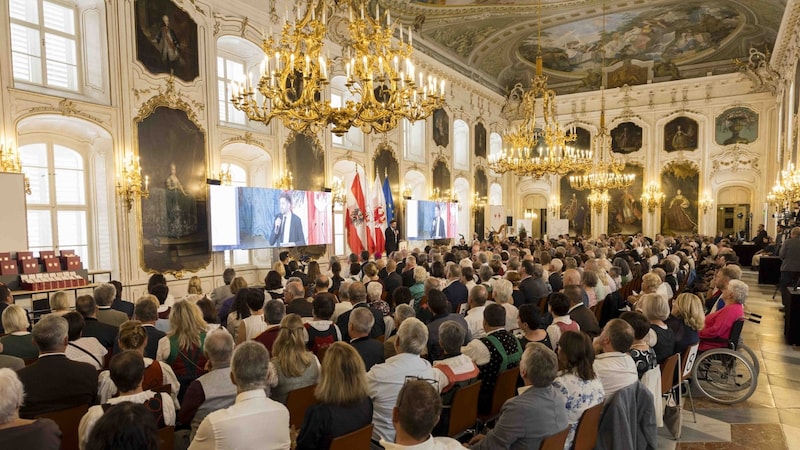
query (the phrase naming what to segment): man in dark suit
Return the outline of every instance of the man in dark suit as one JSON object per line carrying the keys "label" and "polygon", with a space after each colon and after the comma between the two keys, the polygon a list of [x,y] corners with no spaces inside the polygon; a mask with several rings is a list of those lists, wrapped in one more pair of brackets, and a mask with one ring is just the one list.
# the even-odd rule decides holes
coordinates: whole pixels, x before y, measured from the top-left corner
{"label": "man in dark suit", "polygon": [[432,360],[442,359],[444,352],[440,344],[439,331],[441,325],[447,321],[454,321],[464,329],[464,339],[461,345],[467,345],[471,338],[469,331],[469,327],[463,315],[450,312],[445,295],[440,291],[434,289],[428,292],[428,305],[430,310],[433,314],[431,321],[427,324],[428,332],[429,332],[427,345],[428,351],[428,357]]}
{"label": "man in dark suit", "polygon": [[288,265],[290,272],[287,272],[289,278],[295,277],[300,279],[304,287],[309,284],[308,276],[301,270],[297,261],[291,260]]}
{"label": "man in dark suit", "polygon": [[305,288],[299,283],[295,281],[287,284],[286,288],[284,290],[284,300],[287,306],[286,311],[287,314],[295,313],[302,317],[313,317],[313,304],[305,298]]}
{"label": "man in dark suit", "polygon": [[438,239],[445,238],[446,234],[445,222],[441,216],[441,212],[439,204],[436,204],[434,212],[435,214],[431,231],[431,237],[434,239]]}
{"label": "man in dark suit", "polygon": [[765,245],[769,243],[769,238],[767,233],[763,224],[759,224],[757,229],[757,233],[754,239],[753,238],[753,242],[757,249],[762,249]]}
{"label": "man in dark suit", "polygon": [[32,334],[40,354],[36,362],[19,370],[18,375],[24,386],[26,392],[24,405],[20,409],[20,417],[31,420],[38,415],[50,412],[62,410],[82,405],[92,405],[96,403],[98,382],[96,369],[90,364],[70,360],[64,355],[68,340],[68,325],[66,319],[60,316],[46,315],[34,326]]}
{"label": "man in dark suit", "polygon": [[402,277],[396,271],[396,262],[390,259],[387,263],[386,268],[387,272],[387,276],[383,280],[384,288],[387,293],[387,297],[386,301],[391,304],[393,304],[393,294],[395,289],[403,285]]}
{"label": "man in dark suit", "polygon": [[[790,233],[789,239],[784,242],[779,252],[779,256],[782,260],[781,265],[780,287],[783,305],[787,314],[786,327],[787,332],[790,315],[791,294],[788,289],[795,286],[800,275],[800,227],[793,227]],[[800,311],[795,311],[794,314],[800,314]]]}
{"label": "man in dark suit", "polygon": [[291,195],[285,191],[279,198],[280,215],[275,218],[275,225],[272,236],[270,239],[270,245],[290,245],[300,246],[305,245],[305,237],[303,231],[302,223],[299,217],[292,212],[293,203]]}
{"label": "man in dark suit", "polygon": [[375,320],[373,325],[369,334],[369,338],[376,338],[385,334],[385,324],[383,316],[380,312],[369,307],[367,303],[367,294],[365,285],[360,282],[352,282],[348,289],[349,299],[354,308],[339,315],[336,323],[343,335],[341,340],[346,341],[350,341],[350,337],[347,331],[348,330],[350,317],[353,311],[358,308],[366,308],[371,311]]}
{"label": "man in dark suit", "polygon": [[82,295],[77,298],[76,303],[76,311],[80,313],[84,318],[85,322],[85,326],[83,332],[83,337],[95,337],[104,347],[109,348],[113,347],[118,335],[118,327],[106,323],[100,322],[97,318],[97,314],[98,308],[93,297],[89,295]]}
{"label": "man in dark suit", "polygon": [[111,305],[112,309],[122,312],[126,314],[128,318],[132,317],[134,313],[134,306],[133,302],[126,301],[122,299],[122,285],[120,281],[113,280],[109,283],[115,287],[116,291],[116,295]]}
{"label": "man in dark suit", "polygon": [[397,222],[395,218],[390,221],[389,227],[385,231],[385,251],[387,255],[391,255],[391,253],[399,249],[399,232],[397,229]]}
{"label": "man in dark suit", "polygon": [[600,335],[601,330],[596,315],[584,305],[582,297],[582,289],[578,286],[573,286],[564,287],[564,293],[570,301],[570,308],[568,312],[571,319],[579,324],[580,330],[588,335],[592,339]]}
{"label": "man in dark suit", "polygon": [[376,319],[368,308],[358,308],[353,310],[349,317],[348,328],[349,342],[356,350],[363,359],[367,372],[373,366],[384,362],[384,350],[383,345],[379,340],[368,337]]}
{"label": "man in dark suit", "polygon": [[[549,294],[547,285],[543,279],[543,267],[539,264],[535,264],[529,260],[523,260],[520,267],[521,280],[519,286],[525,297],[525,304],[531,304],[538,305],[541,298]],[[518,307],[521,305],[514,305]]]}
{"label": "man in dark suit", "polygon": [[403,286],[410,287],[415,284],[414,275],[413,277],[414,268],[417,266],[416,261],[416,257],[412,255],[407,257],[401,275]]}
{"label": "man in dark suit", "polygon": [[[144,352],[144,356],[155,360],[158,346],[158,341],[165,336],[164,332],[157,329],[155,325],[158,319],[158,302],[152,299],[142,299],[136,303],[134,310],[134,318],[142,322],[143,327],[146,331],[148,340]],[[118,343],[115,343],[115,348],[114,353],[119,353]]]}
{"label": "man in dark suit", "polygon": [[448,273],[447,286],[442,291],[450,304],[452,312],[458,312],[461,305],[467,303],[469,293],[465,284],[461,282],[461,278],[462,272],[461,267],[457,264],[452,264],[449,266]]}

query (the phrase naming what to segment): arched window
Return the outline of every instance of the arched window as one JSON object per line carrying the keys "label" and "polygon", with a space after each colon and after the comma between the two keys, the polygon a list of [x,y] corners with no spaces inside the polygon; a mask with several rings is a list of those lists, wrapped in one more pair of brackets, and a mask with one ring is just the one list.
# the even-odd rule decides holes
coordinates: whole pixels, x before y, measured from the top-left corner
{"label": "arched window", "polygon": [[491,183],[489,191],[489,205],[502,205],[503,201],[502,186],[498,183]]}
{"label": "arched window", "polygon": [[404,159],[411,161],[421,162],[425,162],[425,120],[419,120],[413,123],[406,119],[403,119],[403,131],[404,153]]}
{"label": "arched window", "polygon": [[31,192],[27,200],[27,211],[29,250],[36,251],[58,249],[74,249],[87,267],[93,267],[88,238],[90,234],[86,192],[86,179],[83,156],[73,149],[49,142],[40,142],[19,147],[23,169],[30,180]]}
{"label": "arched window", "polygon": [[[232,36],[222,36],[217,41],[217,73],[218,113],[220,122],[241,125],[257,125],[248,121],[244,113],[236,109],[230,101],[232,89],[232,83],[243,83],[248,79],[253,86],[257,86],[259,79],[259,66],[264,56],[260,48],[248,40]],[[259,94],[255,94],[260,102],[263,97]]]}
{"label": "arched window", "polygon": [[16,88],[29,89],[57,95],[57,91],[68,91],[97,100],[104,100],[107,95],[108,79],[104,2],[100,0],[8,0],[8,14],[10,26],[11,62]]}
{"label": "arched window", "polygon": [[454,164],[454,169],[469,170],[469,126],[462,120],[459,119],[454,121],[454,144],[453,148]]}
{"label": "arched window", "polygon": [[494,155],[498,154],[502,152],[503,141],[501,135],[493,131],[490,135],[490,155]]}

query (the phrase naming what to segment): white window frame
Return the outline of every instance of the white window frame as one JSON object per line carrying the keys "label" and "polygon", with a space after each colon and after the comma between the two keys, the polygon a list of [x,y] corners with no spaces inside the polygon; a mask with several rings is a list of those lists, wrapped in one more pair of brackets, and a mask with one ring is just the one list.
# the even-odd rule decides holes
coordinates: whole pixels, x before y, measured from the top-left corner
{"label": "white window frame", "polygon": [[[226,52],[220,52],[217,56],[217,88],[218,104],[220,107],[218,114],[218,119],[220,123],[241,126],[248,126],[249,120],[244,112],[236,110],[242,116],[242,121],[233,120],[232,116],[229,112],[229,108],[233,108],[232,104],[230,100],[231,94],[231,82],[240,82],[243,80],[230,78],[228,74],[228,62],[241,64],[243,73],[246,77],[250,77],[248,70],[247,61],[243,58],[231,54]],[[224,93],[220,97],[219,86],[221,80],[224,86]],[[220,64],[222,65],[222,70],[224,74],[222,78],[219,76]],[[224,103],[224,108],[221,107]]]}
{"label": "white window frame", "polygon": [[[35,30],[40,34],[40,60],[41,82],[33,81],[14,77],[14,82],[32,86],[40,86],[61,91],[81,93],[83,84],[82,60],[83,61],[81,28],[79,18],[80,12],[75,4],[56,0],[26,0],[30,2],[35,2],[37,6],[38,24],[10,17],[10,8],[8,12],[11,25],[16,25]],[[75,51],[75,88],[71,89],[67,87],[49,84],[47,76],[47,48],[45,35],[49,33],[70,40],[74,41]],[[73,11],[73,20],[74,34],[70,34],[57,30],[45,27],[44,20],[44,2],[53,4]],[[13,51],[12,54],[12,72],[17,72],[13,67]]]}
{"label": "white window frame", "polygon": [[[224,259],[225,267],[239,267],[252,265],[252,254],[251,250],[226,250],[224,253]],[[243,172],[244,177],[238,179],[232,178],[231,185],[237,187],[245,187],[249,186],[249,172],[247,166],[236,161],[228,160],[223,160],[221,168],[222,166],[223,171],[233,169],[231,173],[239,171]]]}

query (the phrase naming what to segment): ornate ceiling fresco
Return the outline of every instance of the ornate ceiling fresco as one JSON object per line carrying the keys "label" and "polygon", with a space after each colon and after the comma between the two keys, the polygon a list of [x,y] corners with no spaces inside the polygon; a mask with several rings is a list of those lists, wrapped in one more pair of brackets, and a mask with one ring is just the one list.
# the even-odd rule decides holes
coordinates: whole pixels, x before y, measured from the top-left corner
{"label": "ornate ceiling fresco", "polygon": [[[786,0],[616,0],[606,1],[605,33],[603,33],[603,2],[599,0],[542,0],[540,21],[535,0],[516,2],[497,0],[472,1],[460,0],[378,0],[382,10],[388,7],[403,23],[412,24],[417,31],[414,42],[416,47],[465,75],[505,95],[519,82],[527,87],[535,70],[535,61],[539,48],[538,25],[541,21],[541,46],[545,72],[549,77],[549,86],[561,94],[599,89],[605,76],[607,88],[698,77],[735,71],[734,58],[746,60],[751,47],[764,51],[772,51],[786,4]],[[603,45],[607,54],[604,65],[601,57]]]}

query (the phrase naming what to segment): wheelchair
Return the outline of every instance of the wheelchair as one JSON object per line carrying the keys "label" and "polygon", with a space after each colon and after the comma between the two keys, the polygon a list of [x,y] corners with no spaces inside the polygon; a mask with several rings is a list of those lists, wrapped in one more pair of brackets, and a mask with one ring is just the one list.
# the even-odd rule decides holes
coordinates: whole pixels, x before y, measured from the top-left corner
{"label": "wheelchair", "polygon": [[757,387],[758,376],[760,371],[759,362],[755,354],[741,342],[741,335],[745,320],[760,323],[759,317],[755,318],[741,318],[734,323],[729,338],[723,342],[727,343],[727,348],[709,349],[697,355],[692,372],[692,383],[707,397],[719,403],[726,404],[738,403],[746,400],[753,394]]}

